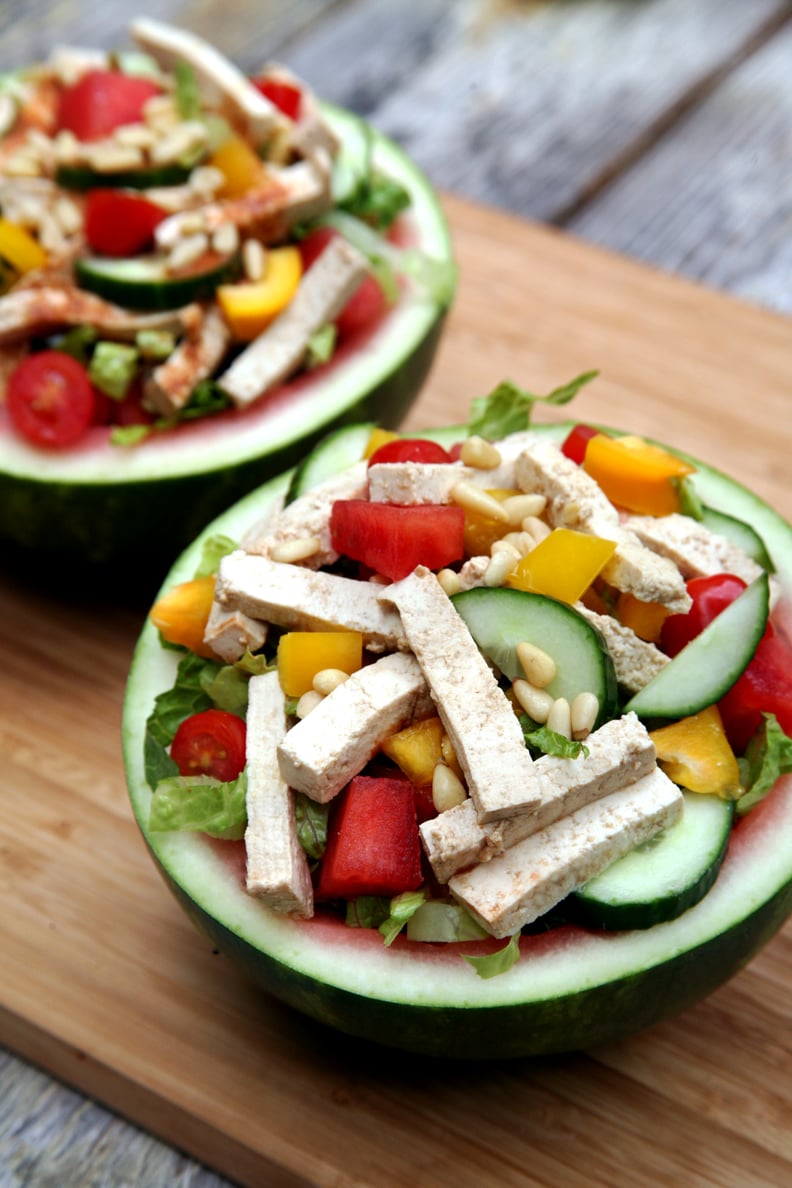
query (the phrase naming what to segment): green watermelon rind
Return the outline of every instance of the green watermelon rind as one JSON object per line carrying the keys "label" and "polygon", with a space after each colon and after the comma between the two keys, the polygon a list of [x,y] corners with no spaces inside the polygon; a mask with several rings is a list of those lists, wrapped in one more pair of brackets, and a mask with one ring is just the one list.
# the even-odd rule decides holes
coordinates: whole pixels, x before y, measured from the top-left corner
{"label": "green watermelon rind", "polygon": [[[124,759],[133,812],[157,867],[186,913],[219,950],[267,992],[317,1020],[354,1036],[430,1056],[480,1059],[533,1056],[582,1049],[622,1039],[690,1007],[737,973],[780,928],[792,910],[792,778],[784,777],[766,800],[737,825],[716,883],[702,901],[679,918],[645,931],[607,934],[570,927],[521,938],[522,959],[505,975],[481,979],[459,953],[475,951],[470,945],[436,946],[398,940],[387,949],[376,932],[347,929],[341,922],[295,921],[271,912],[247,894],[214,843],[192,834],[149,834],[146,825],[150,793],[143,774],[143,728],[155,695],[172,684],[177,656],[161,647],[155,630],[147,623],[139,639],[129,676],[123,720]],[[708,502],[751,522],[765,540],[787,590],[792,588],[792,529],[767,504],[715,470],[698,464],[695,484]],[[289,483],[288,474],[243,500],[206,530],[237,537]],[[192,575],[200,555],[201,539],[178,559],[163,588]],[[536,427],[559,440],[568,425]]]}
{"label": "green watermelon rind", "polygon": [[[242,413],[231,413],[186,424],[135,447],[113,447],[97,434],[97,443],[59,452],[36,449],[6,428],[0,434],[0,538],[27,549],[103,564],[132,554],[174,557],[210,520],[249,491],[297,463],[331,427],[371,419],[390,429],[400,424],[430,371],[453,294],[453,255],[449,229],[440,201],[424,174],[393,141],[373,131],[374,161],[408,188],[413,202],[406,218],[422,250],[449,270],[448,298],[443,303],[411,281],[407,295],[360,347],[332,362],[326,370],[299,380],[289,400],[276,397]],[[329,104],[324,109],[339,135],[357,144],[360,119]]]}

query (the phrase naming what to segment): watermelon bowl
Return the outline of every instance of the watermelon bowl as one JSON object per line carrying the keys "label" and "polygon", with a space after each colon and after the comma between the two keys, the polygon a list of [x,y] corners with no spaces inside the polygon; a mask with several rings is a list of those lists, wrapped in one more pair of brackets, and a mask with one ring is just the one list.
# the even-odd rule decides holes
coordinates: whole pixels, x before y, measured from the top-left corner
{"label": "watermelon bowl", "polygon": [[[416,397],[430,369],[453,295],[456,277],[449,231],[440,202],[427,178],[396,145],[352,113],[316,100],[315,107],[340,146],[331,166],[333,202],[367,169],[401,188],[410,199],[386,232],[393,254],[386,308],[370,321],[339,336],[330,359],[301,368],[246,407],[231,407],[197,419],[184,419],[143,439],[114,444],[108,424],[93,424],[75,444],[55,449],[29,442],[14,429],[4,400],[0,397],[0,539],[27,559],[53,557],[129,574],[141,566],[159,580],[176,547],[185,547],[213,517],[246,493],[296,463],[332,426],[370,418],[389,428],[398,425]],[[79,280],[82,288],[94,282],[93,294],[121,306],[120,289],[105,290],[106,278],[99,268],[99,281]],[[12,367],[17,341],[0,348]],[[120,263],[137,266],[135,258]],[[197,293],[199,301],[212,294]]]}
{"label": "watermelon bowl", "polygon": [[[792,778],[780,776],[768,796],[734,825],[716,880],[701,900],[676,918],[640,930],[604,932],[564,920],[524,929],[519,940],[519,960],[499,976],[481,977],[459,954],[487,954],[502,944],[490,938],[468,943],[426,944],[399,937],[388,947],[376,928],[349,928],[342,918],[320,911],[305,921],[274,912],[246,893],[244,842],[215,840],[192,832],[153,832],[148,825],[152,793],[145,776],[144,731],[156,697],[172,686],[180,653],[164,645],[149,621],[139,639],[129,675],[123,718],[123,751],[131,805],[146,846],[165,884],[208,943],[262,990],[324,1025],[376,1044],[435,1057],[479,1060],[538,1056],[580,1050],[626,1038],[678,1014],[714,991],[744,967],[783,925],[792,910]],[[711,507],[750,523],[763,539],[784,592],[776,610],[783,621],[792,580],[792,529],[770,507],[734,481],[706,465],[695,463],[695,492]],[[207,528],[177,560],[163,586],[164,591],[193,577],[207,539],[220,533],[236,541],[295,480],[287,473],[246,497]],[[531,426],[542,437],[561,443],[570,424]],[[365,439],[366,426],[348,432],[350,461]],[[425,434],[447,443],[458,439],[459,430]]]}

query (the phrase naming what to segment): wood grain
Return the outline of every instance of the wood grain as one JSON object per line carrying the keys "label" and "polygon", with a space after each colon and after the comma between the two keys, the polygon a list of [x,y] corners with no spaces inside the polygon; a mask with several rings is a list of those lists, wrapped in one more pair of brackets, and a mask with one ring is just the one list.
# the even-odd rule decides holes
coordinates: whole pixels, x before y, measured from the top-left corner
{"label": "wood grain", "polygon": [[[509,1185],[780,1185],[792,1175],[792,1148],[787,1121],[792,1103],[792,1037],[786,987],[792,974],[792,932],[788,925],[742,974],[687,1014],[620,1045],[551,1060],[472,1065],[420,1061],[342,1038],[258,994],[208,948],[167,894],[145,852],[127,804],[119,748],[122,687],[144,607],[103,605],[89,590],[58,598],[23,572],[3,568],[0,584],[0,792],[11,809],[0,816],[0,878],[5,908],[1,921],[0,1039],[17,1052],[243,1185],[457,1186]],[[792,358],[788,322],[538,227],[450,197],[448,201],[463,283],[431,381],[409,418],[413,427],[464,416],[470,400],[507,375],[539,392],[594,364],[603,376],[577,399],[573,415],[623,425],[685,445],[757,487],[789,516],[792,504],[783,466],[789,441],[778,434]]]}

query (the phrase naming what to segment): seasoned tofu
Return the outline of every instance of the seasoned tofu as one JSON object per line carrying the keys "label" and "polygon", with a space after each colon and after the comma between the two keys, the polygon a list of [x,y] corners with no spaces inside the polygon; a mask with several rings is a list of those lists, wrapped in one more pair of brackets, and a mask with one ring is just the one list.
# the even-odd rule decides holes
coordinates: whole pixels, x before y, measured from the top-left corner
{"label": "seasoned tofu", "polygon": [[333,503],[337,500],[361,499],[366,497],[367,483],[367,466],[364,459],[356,464],[329,478],[285,506],[278,516],[267,521],[257,533],[248,533],[242,542],[245,550],[251,553],[267,556],[280,545],[312,537],[318,540],[319,548],[300,563],[310,568],[330,565],[338,559],[338,554],[332,547],[330,536],[330,519]]}
{"label": "seasoned tofu", "polygon": [[313,916],[313,889],[307,855],[298,841],[294,808],[294,793],[280,776],[277,761],[277,748],[287,731],[284,697],[275,671],[250,678],[247,719],[247,825],[245,834],[247,891],[261,899],[273,910],[307,918]]}
{"label": "seasoned tofu", "polygon": [[413,722],[430,716],[434,711],[425,680],[416,659],[408,654],[390,654],[352,674],[288,732],[277,749],[281,776],[290,785],[322,804],[332,799],[370,760],[389,736]]}
{"label": "seasoned tofu", "polygon": [[206,101],[223,109],[235,124],[239,125],[256,145],[263,145],[283,123],[283,118],[276,107],[257,89],[246,75],[217,49],[191,31],[180,29],[151,18],[139,17],[131,22],[130,30],[134,40],[163,66],[172,70],[179,61],[189,64],[195,72],[199,88]]}
{"label": "seasoned tofu", "polygon": [[652,773],[622,789],[581,808],[516,844],[491,860],[451,877],[449,890],[491,934],[501,938],[515,934],[619,858],[680,818],[684,806],[681,792],[658,767]]}
{"label": "seasoned tofu", "polygon": [[636,693],[652,680],[669,661],[669,657],[649,641],[644,641],[630,628],[622,624],[612,616],[598,613],[578,601],[574,608],[601,632],[612,658],[618,683],[630,693]]}
{"label": "seasoned tofu", "polygon": [[255,619],[262,619],[284,628],[298,630],[325,630],[342,629],[360,631],[364,638],[364,645],[372,650],[405,649],[405,638],[399,615],[383,606],[378,599],[381,587],[322,571],[315,571],[238,550],[221,559],[215,590],[215,599],[225,610],[239,610]]}
{"label": "seasoned tofu", "polygon": [[380,601],[397,607],[406,638],[423,671],[437,709],[461,767],[480,822],[496,820],[512,814],[535,811],[542,803],[541,780],[537,775],[516,714],[468,630],[432,572],[421,565],[409,576],[385,588]]}
{"label": "seasoned tofu", "polygon": [[167,360],[154,369],[144,388],[145,403],[164,416],[169,416],[183,408],[188,402],[196,385],[202,380],[212,375],[224,356],[231,342],[230,331],[218,307],[212,303],[196,319]]}
{"label": "seasoned tofu", "polygon": [[132,340],[140,330],[164,330],[180,333],[189,319],[195,316],[196,306],[147,314],[130,311],[115,305],[93,294],[65,283],[54,283],[41,286],[18,287],[0,297],[0,347],[46,333],[62,326],[90,325],[100,330],[105,337],[121,340]]}
{"label": "seasoned tofu", "polygon": [[256,652],[265,644],[268,632],[268,625],[237,610],[226,611],[214,600],[209,614],[204,632],[204,642],[216,656],[229,664],[233,664],[244,656],[247,651]]}
{"label": "seasoned tofu", "polygon": [[557,820],[651,773],[657,764],[655,747],[646,729],[633,713],[605,724],[586,738],[587,754],[572,760],[543,755],[535,763],[535,769],[541,776],[544,801],[537,811],[486,824],[478,824],[473,804],[469,800],[423,823],[420,828],[423,845],[438,881],[445,883],[456,872],[479,862],[486,862]]}
{"label": "seasoned tofu", "polygon": [[632,515],[625,524],[647,548],[670,559],[677,567],[685,580],[720,573],[730,573],[742,578],[748,585],[763,572],[761,567],[740,548],[724,537],[713,532],[702,523],[687,516],[676,513],[660,517]]}
{"label": "seasoned tofu", "polygon": [[407,460],[406,462],[374,463],[368,470],[369,498],[372,502],[404,505],[445,504],[452,502],[451,494],[456,484],[462,480],[470,481],[475,474],[474,468],[464,466],[460,463],[421,463]]}
{"label": "seasoned tofu", "polygon": [[311,337],[334,319],[368,273],[368,263],[359,251],[340,236],[332,240],[310,268],[305,273],[292,300],[267,328],[245,349],[239,354],[228,369],[218,378],[219,387],[240,407],[246,407],[295,372],[301,365],[307,353]]}

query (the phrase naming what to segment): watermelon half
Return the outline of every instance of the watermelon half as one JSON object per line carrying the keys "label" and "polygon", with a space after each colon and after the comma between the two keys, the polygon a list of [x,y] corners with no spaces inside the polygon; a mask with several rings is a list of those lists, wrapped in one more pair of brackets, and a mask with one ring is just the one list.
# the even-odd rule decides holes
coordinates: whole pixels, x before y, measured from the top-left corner
{"label": "watermelon half", "polygon": [[342,142],[344,164],[360,158],[372,136],[373,165],[408,188],[412,204],[398,222],[400,245],[417,248],[438,265],[442,295],[417,280],[406,279],[399,301],[375,327],[348,339],[329,363],[281,387],[249,410],[228,412],[186,424],[127,448],[108,445],[106,427],[96,427],[74,448],[52,452],[32,447],[13,432],[0,398],[0,539],[36,552],[103,564],[130,557],[169,561],[217,514],[249,491],[298,462],[332,426],[371,418],[388,428],[398,426],[414,400],[431,366],[455,285],[450,234],[438,197],[425,176],[396,145],[348,112],[324,104],[323,111]]}
{"label": "watermelon half", "polygon": [[[437,945],[398,940],[387,949],[377,931],[351,929],[329,916],[302,922],[272,913],[245,892],[242,843],[215,842],[191,833],[148,833],[149,792],[143,769],[143,731],[156,695],[173,684],[178,656],[162,648],[153,626],[145,625],[136,649],[124,701],[123,743],[128,786],[135,816],[155,863],[181,906],[214,946],[264,990],[326,1025],[378,1043],[436,1056],[467,1058],[520,1057],[581,1049],[618,1040],[684,1010],[733,976],[780,928],[792,910],[792,778],[782,777],[770,795],[735,827],[717,881],[703,900],[676,920],[642,931],[605,934],[567,925],[521,938],[521,959],[508,972],[484,981],[459,953],[485,953],[502,942]],[[757,497],[721,474],[699,463],[694,483],[706,503],[750,523],[764,538],[787,596],[792,590],[792,528]],[[207,529],[237,538],[289,481],[286,475],[247,497]],[[180,557],[165,582],[166,588],[193,575],[200,555],[201,539]],[[560,441],[569,425],[539,428]]]}

